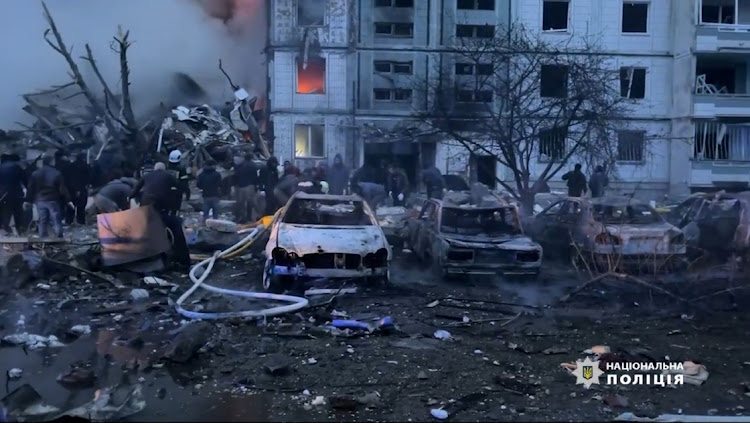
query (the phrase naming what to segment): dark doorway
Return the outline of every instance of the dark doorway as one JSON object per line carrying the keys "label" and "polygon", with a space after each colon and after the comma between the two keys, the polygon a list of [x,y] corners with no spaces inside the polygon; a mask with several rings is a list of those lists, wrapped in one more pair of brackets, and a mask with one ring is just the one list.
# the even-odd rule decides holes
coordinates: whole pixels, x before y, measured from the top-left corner
{"label": "dark doorway", "polygon": [[410,185],[414,188],[418,185],[418,177],[421,170],[421,163],[420,154],[429,162],[434,162],[435,154],[435,143],[422,143],[420,148],[420,143],[408,141],[400,141],[396,142],[373,142],[364,144],[364,163],[372,166],[376,166],[392,164],[403,169],[408,177]]}
{"label": "dark doorway", "polygon": [[496,172],[497,161],[495,157],[486,155],[473,155],[472,157],[476,172],[477,182],[487,185],[490,189],[495,189],[497,185]]}

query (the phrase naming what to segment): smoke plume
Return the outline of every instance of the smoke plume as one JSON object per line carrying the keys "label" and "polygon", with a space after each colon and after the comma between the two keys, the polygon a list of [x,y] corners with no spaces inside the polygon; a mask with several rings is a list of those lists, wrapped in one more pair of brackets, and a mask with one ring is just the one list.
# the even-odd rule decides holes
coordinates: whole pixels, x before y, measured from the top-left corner
{"label": "smoke plume", "polygon": [[[77,59],[85,53],[84,44],[90,43],[100,69],[114,91],[119,92],[119,65],[117,56],[109,47],[120,26],[129,32],[133,44],[129,50],[129,62],[131,70],[131,89],[136,113],[142,113],[161,103],[168,104],[184,100],[183,88],[194,80],[208,97],[205,101],[218,102],[231,99],[232,89],[218,68],[219,58],[235,84],[242,86],[254,95],[264,97],[266,86],[265,46],[267,29],[265,0],[47,0],[47,4],[68,47],[73,47],[73,57]],[[20,109],[25,104],[19,95],[71,81],[65,60],[45,42],[43,35],[47,27],[40,2],[28,0],[3,0],[0,16],[0,50],[4,56],[0,92],[0,128],[10,129],[15,121],[28,122],[30,118]],[[86,61],[78,60],[85,77],[90,78],[91,74]],[[99,90],[97,83],[91,79],[90,85]]]}

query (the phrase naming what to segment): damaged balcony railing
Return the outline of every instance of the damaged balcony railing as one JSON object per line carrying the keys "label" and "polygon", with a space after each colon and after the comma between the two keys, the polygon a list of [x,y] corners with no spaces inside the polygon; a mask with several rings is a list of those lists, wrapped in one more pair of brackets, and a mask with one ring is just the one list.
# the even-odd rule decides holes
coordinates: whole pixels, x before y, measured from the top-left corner
{"label": "damaged balcony railing", "polygon": [[750,161],[750,123],[744,124],[727,124],[719,122],[707,121],[699,122],[695,123],[695,133],[693,157],[694,160],[714,160],[737,161]]}

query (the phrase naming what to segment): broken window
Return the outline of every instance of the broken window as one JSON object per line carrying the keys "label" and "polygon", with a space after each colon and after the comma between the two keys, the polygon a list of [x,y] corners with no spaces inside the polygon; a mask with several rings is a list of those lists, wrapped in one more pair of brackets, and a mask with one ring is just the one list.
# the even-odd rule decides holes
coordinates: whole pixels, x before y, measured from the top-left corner
{"label": "broken window", "polygon": [[731,4],[724,4],[710,5],[702,4],[701,11],[701,23],[732,24],[734,23],[734,19],[735,11],[733,0]]}
{"label": "broken window", "polygon": [[634,99],[641,99],[645,98],[646,70],[645,68],[640,68],[622,67],[620,70],[620,76],[621,96],[625,98]]}
{"label": "broken window", "polygon": [[563,98],[567,97],[568,66],[562,65],[542,65],[540,75],[540,96],[544,98]]}
{"label": "broken window", "polygon": [[543,162],[550,161],[557,161],[563,158],[565,151],[566,130],[563,128],[550,128],[552,129],[541,130],[539,136],[539,160]]}
{"label": "broken window", "polygon": [[375,22],[375,34],[380,36],[401,37],[413,37],[413,23],[391,23]]}
{"label": "broken window", "polygon": [[297,62],[297,93],[302,94],[325,94],[326,66],[326,62],[324,58],[314,57],[309,57],[305,65],[303,58],[299,58]]}
{"label": "broken window", "polygon": [[495,26],[491,25],[456,25],[456,37],[469,38],[490,38],[494,37],[495,33]]}
{"label": "broken window", "polygon": [[618,156],[617,161],[638,162],[642,162],[643,160],[645,145],[645,131],[618,131],[617,136],[618,136],[617,143]]}
{"label": "broken window", "polygon": [[375,7],[387,7],[408,8],[414,8],[414,0],[375,0]]}
{"label": "broken window", "polygon": [[490,64],[478,64],[456,63],[455,68],[455,75],[475,75],[488,76],[493,74],[493,66]]}
{"label": "broken window", "polygon": [[450,233],[474,236],[481,235],[494,236],[498,235],[517,234],[521,231],[514,207],[508,207],[493,209],[474,210],[462,208],[444,207],[442,211],[440,231],[444,233]]}
{"label": "broken window", "polygon": [[412,90],[399,88],[395,89],[389,89],[377,88],[373,90],[373,98],[378,101],[407,101],[411,100],[412,94]]}
{"label": "broken window", "polygon": [[325,157],[325,127],[321,124],[297,124],[295,127],[295,157],[314,157],[316,158]]}
{"label": "broken window", "polygon": [[567,31],[569,18],[569,0],[544,0],[543,5],[542,30],[545,31]]}
{"label": "broken window", "polygon": [[305,27],[312,26],[323,26],[325,19],[325,12],[327,4],[327,1],[315,0],[298,0],[297,9],[297,25]]}
{"label": "broken window", "polygon": [[457,90],[456,95],[456,99],[458,102],[473,103],[488,103],[492,102],[493,98],[492,91],[486,90]]}
{"label": "broken window", "polygon": [[622,33],[647,33],[648,13],[649,3],[645,2],[623,2],[622,19]]}
{"label": "broken window", "polygon": [[400,74],[411,75],[413,71],[413,64],[411,61],[407,62],[383,61],[374,61],[374,71],[377,73],[385,73]]}
{"label": "broken window", "polygon": [[646,224],[661,223],[662,219],[658,212],[650,207],[649,205],[631,201],[623,202],[617,202],[609,203],[595,203],[593,206],[593,217],[595,221],[607,224]]}
{"label": "broken window", "polygon": [[495,10],[495,0],[457,0],[457,10]]}
{"label": "broken window", "polygon": [[373,219],[365,211],[363,201],[343,201],[334,199],[326,200],[318,200],[297,198],[289,204],[283,218],[284,223],[295,224],[320,225],[351,226],[370,226],[374,225]]}

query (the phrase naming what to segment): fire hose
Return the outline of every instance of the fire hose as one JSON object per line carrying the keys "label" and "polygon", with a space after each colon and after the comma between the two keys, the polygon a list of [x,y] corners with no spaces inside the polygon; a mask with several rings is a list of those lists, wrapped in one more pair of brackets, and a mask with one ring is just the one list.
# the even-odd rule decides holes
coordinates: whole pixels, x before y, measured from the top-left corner
{"label": "fire hose", "polygon": [[[217,260],[221,258],[231,258],[246,250],[266,230],[266,226],[259,224],[247,236],[234,245],[223,251],[217,252],[211,257],[192,267],[189,273],[190,280],[195,284],[178,298],[175,304],[176,311],[183,316],[193,319],[212,320],[236,318],[266,318],[294,312],[307,307],[310,302],[305,298],[293,296],[228,289],[218,287],[205,283]],[[260,310],[253,310],[230,312],[200,312],[185,310],[182,305],[199,287],[214,293],[244,298],[263,299],[292,303],[287,305],[278,306]],[[204,269],[200,277],[196,276],[198,269]]]}

